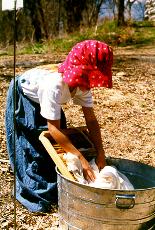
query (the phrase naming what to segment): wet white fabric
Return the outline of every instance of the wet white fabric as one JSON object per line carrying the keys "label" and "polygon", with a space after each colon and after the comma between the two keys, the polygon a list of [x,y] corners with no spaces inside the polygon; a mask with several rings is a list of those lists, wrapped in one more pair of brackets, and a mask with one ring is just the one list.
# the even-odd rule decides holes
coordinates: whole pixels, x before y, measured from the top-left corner
{"label": "wet white fabric", "polygon": [[68,170],[72,172],[79,183],[87,184],[87,185],[98,188],[109,189],[129,190],[133,190],[134,188],[130,181],[129,180],[124,174],[117,170],[115,166],[105,166],[100,172],[95,162],[95,158],[90,161],[90,164],[94,172],[96,177],[95,181],[91,182],[89,182],[84,179],[82,166],[80,162],[79,158],[71,153],[65,153],[63,157],[66,162]]}

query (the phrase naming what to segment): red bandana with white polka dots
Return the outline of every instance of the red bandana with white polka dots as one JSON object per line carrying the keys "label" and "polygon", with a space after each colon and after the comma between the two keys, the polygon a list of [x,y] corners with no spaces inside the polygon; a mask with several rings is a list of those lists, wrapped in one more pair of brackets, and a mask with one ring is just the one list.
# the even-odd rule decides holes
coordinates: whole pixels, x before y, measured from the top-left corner
{"label": "red bandana with white polka dots", "polygon": [[86,88],[103,87],[111,88],[112,86],[112,69],[111,71],[113,60],[113,53],[111,48],[106,44],[102,42],[94,40],[87,40],[76,44],[69,53],[66,59],[63,63],[59,65],[58,72],[63,73],[63,79],[69,86],[76,87],[81,86]]}

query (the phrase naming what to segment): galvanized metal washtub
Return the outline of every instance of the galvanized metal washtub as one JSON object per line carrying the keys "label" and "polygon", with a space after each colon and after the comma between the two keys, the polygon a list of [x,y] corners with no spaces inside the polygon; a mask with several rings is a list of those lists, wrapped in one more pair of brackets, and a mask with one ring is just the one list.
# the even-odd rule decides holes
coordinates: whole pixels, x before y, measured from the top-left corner
{"label": "galvanized metal washtub", "polygon": [[130,191],[122,190],[114,190],[95,188],[85,185],[80,184],[77,182],[69,180],[61,175],[57,169],[58,181],[58,189],[59,221],[59,230],[76,230],[74,229],[82,230],[127,230],[148,229],[152,230],[155,229],[155,168],[144,164],[129,160],[112,158],[107,158],[107,165],[115,165],[119,171],[125,174],[133,185],[135,189]]}

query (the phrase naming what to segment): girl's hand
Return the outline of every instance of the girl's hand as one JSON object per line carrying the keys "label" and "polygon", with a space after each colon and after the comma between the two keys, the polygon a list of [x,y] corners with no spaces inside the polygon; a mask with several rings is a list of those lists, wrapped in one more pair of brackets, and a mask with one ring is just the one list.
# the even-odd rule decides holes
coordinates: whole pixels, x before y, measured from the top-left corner
{"label": "girl's hand", "polygon": [[80,156],[80,160],[83,168],[83,173],[84,177],[88,182],[96,180],[95,179],[95,175],[90,165],[86,159],[82,156]]}
{"label": "girl's hand", "polygon": [[98,167],[99,171],[105,167],[106,165],[106,163],[104,151],[100,152],[97,156],[95,161]]}

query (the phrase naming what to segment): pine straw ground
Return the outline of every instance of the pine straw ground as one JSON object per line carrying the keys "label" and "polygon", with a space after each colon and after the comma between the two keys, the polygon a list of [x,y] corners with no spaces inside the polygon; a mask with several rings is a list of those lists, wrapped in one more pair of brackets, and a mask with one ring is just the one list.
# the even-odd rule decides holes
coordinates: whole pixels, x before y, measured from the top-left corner
{"label": "pine straw ground", "polygon": [[[100,123],[104,146],[107,156],[123,158],[129,159],[151,165],[155,167],[155,82],[155,48],[150,47],[138,49],[136,50],[129,47],[124,48],[114,49],[113,82],[113,89],[93,89],[94,106],[95,112]],[[6,76],[12,75],[13,71],[11,67],[13,57],[2,57],[0,61],[1,78],[0,79],[0,140],[1,144],[0,155],[0,174],[1,178],[0,182],[1,192],[0,205],[1,209],[0,220],[0,229],[14,229],[15,217],[16,217],[17,229],[24,230],[28,229],[39,230],[47,230],[58,229],[58,222],[59,218],[57,208],[57,206],[52,207],[51,213],[49,214],[37,216],[29,212],[17,202],[16,205],[16,214],[15,216],[13,199],[11,196],[13,184],[13,175],[10,170],[6,148],[5,140],[4,121],[4,113],[6,93],[10,79]],[[80,126],[85,125],[83,116],[79,107],[69,104],[64,107],[69,125]],[[53,58],[50,56],[28,56],[17,57],[18,64],[22,60],[23,65],[17,67],[17,72],[20,72],[24,70],[24,61],[32,61],[32,65],[38,63],[42,63],[51,61],[54,62],[62,60],[60,57]]]}

